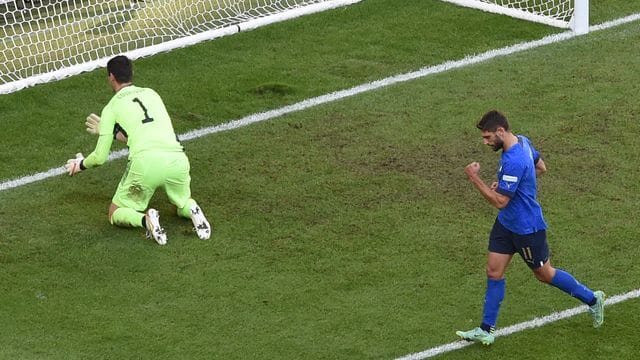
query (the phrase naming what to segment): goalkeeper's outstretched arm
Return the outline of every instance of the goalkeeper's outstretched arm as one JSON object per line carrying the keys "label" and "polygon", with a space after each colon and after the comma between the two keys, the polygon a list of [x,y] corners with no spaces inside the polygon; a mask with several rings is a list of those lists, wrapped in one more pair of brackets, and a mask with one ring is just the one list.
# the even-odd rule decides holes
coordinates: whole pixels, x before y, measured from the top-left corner
{"label": "goalkeeper's outstretched arm", "polygon": [[95,150],[85,158],[82,163],[83,167],[88,168],[99,166],[105,163],[108,157],[111,147],[113,140],[113,136],[111,135],[103,134],[99,136]]}
{"label": "goalkeeper's outstretched arm", "polygon": [[113,131],[116,125],[112,117],[107,116],[106,120],[94,114],[90,114],[86,119],[86,131],[99,137],[94,151],[86,157],[77,157],[69,160],[65,166],[69,175],[73,176],[75,174],[86,169],[102,165],[107,160],[114,137],[126,142],[126,137],[118,131],[114,136]]}

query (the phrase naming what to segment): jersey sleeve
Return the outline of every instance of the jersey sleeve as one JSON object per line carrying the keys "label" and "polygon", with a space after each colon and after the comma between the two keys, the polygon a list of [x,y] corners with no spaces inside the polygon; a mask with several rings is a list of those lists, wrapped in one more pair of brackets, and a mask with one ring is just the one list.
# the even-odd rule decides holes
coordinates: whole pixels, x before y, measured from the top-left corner
{"label": "jersey sleeve", "polygon": [[525,173],[526,167],[525,163],[521,161],[517,161],[517,158],[512,158],[508,157],[502,160],[502,168],[498,175],[498,186],[496,190],[497,192],[510,198],[514,196],[523,176]]}
{"label": "jersey sleeve", "polygon": [[534,165],[537,164],[541,157],[540,153],[532,146],[531,147],[532,152],[533,160]]}
{"label": "jersey sleeve", "polygon": [[113,134],[115,125],[115,115],[108,104],[103,110],[101,117],[98,142],[93,152],[87,156],[83,162],[83,167],[89,168],[102,165],[107,159],[110,151],[114,136]]}

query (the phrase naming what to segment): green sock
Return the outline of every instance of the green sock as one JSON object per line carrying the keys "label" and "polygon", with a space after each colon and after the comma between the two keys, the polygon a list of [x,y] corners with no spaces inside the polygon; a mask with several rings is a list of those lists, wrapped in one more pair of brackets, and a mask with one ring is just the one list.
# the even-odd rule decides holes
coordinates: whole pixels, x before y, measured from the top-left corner
{"label": "green sock", "polygon": [[112,215],[111,219],[111,223],[118,226],[127,227],[142,227],[142,220],[145,215],[130,208],[118,208]]}
{"label": "green sock", "polygon": [[182,208],[178,208],[177,210],[177,214],[182,217],[191,219],[191,213],[190,209],[197,204],[194,199],[189,199]]}

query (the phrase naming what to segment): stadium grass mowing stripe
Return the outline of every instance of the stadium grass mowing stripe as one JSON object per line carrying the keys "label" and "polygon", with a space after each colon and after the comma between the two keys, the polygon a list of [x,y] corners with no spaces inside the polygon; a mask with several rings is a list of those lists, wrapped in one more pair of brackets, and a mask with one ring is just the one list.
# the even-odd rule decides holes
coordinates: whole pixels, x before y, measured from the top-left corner
{"label": "stadium grass mowing stripe", "polygon": [[[559,42],[573,38],[577,36],[571,30],[557,34],[547,36],[538,40],[526,42],[488,51],[478,55],[466,57],[460,60],[448,61],[438,65],[422,68],[416,71],[389,77],[347,89],[319,96],[277,109],[250,115],[243,118],[218,125],[190,131],[179,136],[181,141],[186,141],[212,134],[242,127],[255,123],[272,119],[291,113],[360,94],[400,83],[405,82],[487,61],[492,59]],[[64,174],[65,170],[61,167],[10,180],[5,180],[0,183],[0,192],[56,176]],[[603,30],[640,20],[640,12],[625,17],[589,27],[591,32]],[[109,161],[121,158],[127,155],[126,149],[111,153]]]}
{"label": "stadium grass mowing stripe", "polygon": [[[539,327],[589,311],[587,305],[582,305],[576,307],[553,313],[543,317],[505,327],[496,331],[496,337],[508,336],[515,333],[534,328]],[[415,353],[395,359],[398,360],[420,360],[429,358],[466,347],[475,343],[462,340],[438,346],[421,352]],[[636,298],[640,298],[640,288],[626,293],[613,296],[607,299],[604,303],[608,306]]]}

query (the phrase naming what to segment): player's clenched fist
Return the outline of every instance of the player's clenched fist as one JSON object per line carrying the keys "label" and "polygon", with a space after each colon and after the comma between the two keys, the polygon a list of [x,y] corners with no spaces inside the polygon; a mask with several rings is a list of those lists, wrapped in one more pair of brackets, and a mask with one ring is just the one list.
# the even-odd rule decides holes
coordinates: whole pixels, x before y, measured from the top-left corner
{"label": "player's clenched fist", "polygon": [[477,162],[473,162],[466,166],[464,170],[468,177],[472,177],[477,175],[480,169],[480,164]]}

